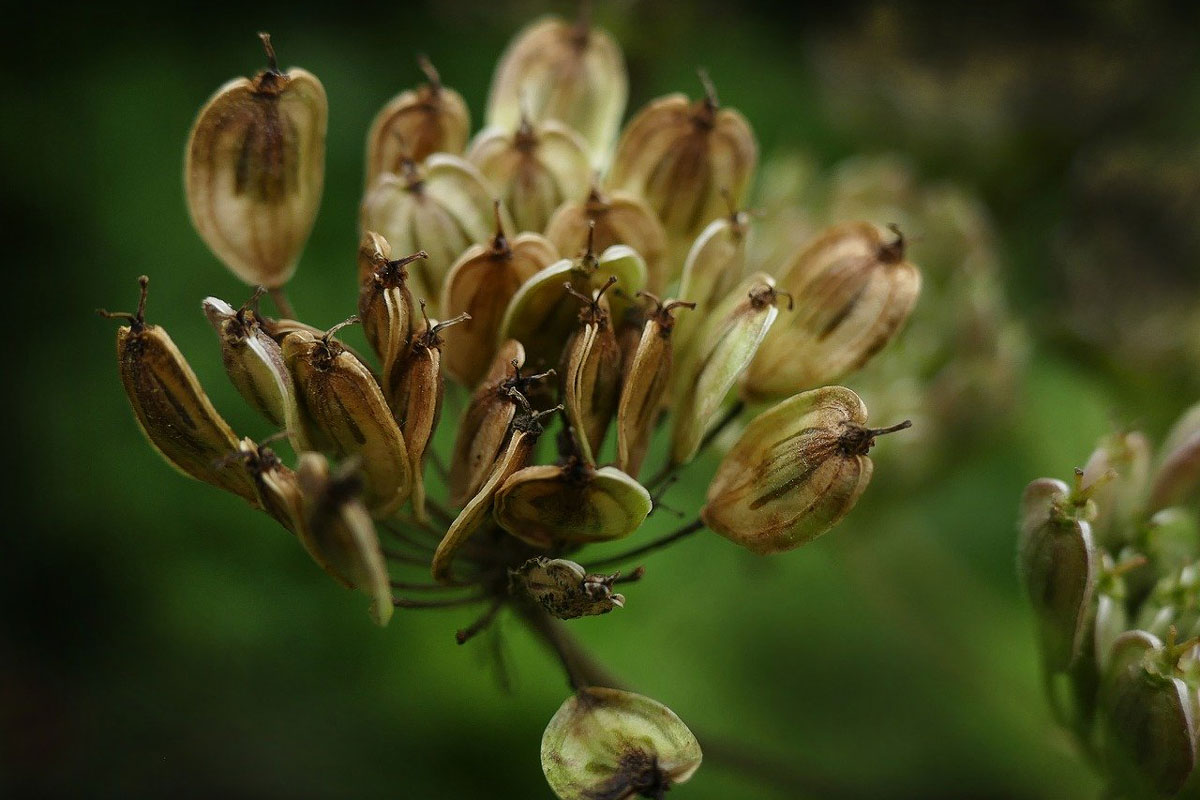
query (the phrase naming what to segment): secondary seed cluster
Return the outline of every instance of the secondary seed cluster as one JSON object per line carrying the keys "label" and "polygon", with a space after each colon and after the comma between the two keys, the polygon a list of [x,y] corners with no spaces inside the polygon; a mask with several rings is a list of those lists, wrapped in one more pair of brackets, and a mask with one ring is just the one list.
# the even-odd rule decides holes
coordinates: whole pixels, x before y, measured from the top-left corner
{"label": "secondary seed cluster", "polygon": [[[296,320],[283,294],[315,219],[323,181],[327,100],[318,78],[300,69],[280,70],[266,34],[267,70],[223,86],[199,113],[188,144],[184,181],[194,226],[218,258],[256,290],[240,308],[211,296],[202,302],[232,384],[288,441],[297,458],[292,469],[268,444],[234,435],[165,331],[146,321],[147,278],[137,308],[117,334],[120,372],[138,423],[165,459],[186,474],[237,494],[291,531],[317,563],[340,583],[368,594],[373,619],[385,625],[395,610],[482,604],[486,610],[457,639],[465,643],[508,607],[558,652],[575,690],[546,729],[541,756],[548,781],[560,798],[658,796],[697,770],[701,748],[677,716],[655,701],[618,689],[583,656],[559,621],[625,607],[614,586],[643,576],[596,570],[621,565],[706,527],[758,554],[789,550],[820,536],[850,512],[871,479],[874,437],[908,426],[869,429],[865,405],[851,389],[825,385],[861,368],[895,336],[913,308],[921,284],[900,232],[862,221],[835,225],[776,264],[747,264],[754,215],[741,210],[759,154],[751,126],[738,112],[721,106],[707,76],[700,101],[675,94],[649,103],[618,134],[628,92],[623,56],[611,37],[588,23],[546,19],[521,32],[496,67],[484,129],[471,139],[468,107],[423,58],[427,83],[388,102],[369,130],[357,260],[357,315],[325,331]],[[721,464],[698,518],[666,537],[586,567],[573,560],[583,546],[633,536],[678,474],[750,405],[777,402],[746,427]],[[470,394],[447,459],[434,452],[447,378]],[[360,322],[373,354],[355,353],[336,334]],[[439,593],[424,601],[396,594],[397,589]],[[259,305],[269,291],[280,313],[270,317]],[[423,580],[399,573],[425,569]]]}

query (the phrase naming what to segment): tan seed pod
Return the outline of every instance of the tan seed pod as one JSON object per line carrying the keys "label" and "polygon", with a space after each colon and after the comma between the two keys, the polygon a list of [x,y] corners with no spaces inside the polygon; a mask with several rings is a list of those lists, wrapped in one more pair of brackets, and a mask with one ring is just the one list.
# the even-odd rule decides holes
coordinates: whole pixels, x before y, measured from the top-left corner
{"label": "tan seed pod", "polygon": [[547,549],[559,543],[580,544],[615,540],[626,537],[639,527],[651,510],[652,501],[646,489],[623,472],[611,466],[596,469],[581,462],[572,462],[562,466],[530,466],[513,473],[498,490],[495,499],[494,515],[497,523],[512,535],[533,546]]}
{"label": "tan seed pod", "polygon": [[190,366],[164,328],[145,323],[145,306],[149,279],[141,275],[139,304],[135,313],[99,311],[101,316],[128,321],[117,332],[117,352],[120,377],[136,419],[146,438],[167,462],[186,475],[234,493],[257,507],[258,499],[254,484],[242,471],[223,469],[223,461],[239,450],[239,440],[211,403]]}
{"label": "tan seed pod", "polygon": [[678,296],[686,298],[695,304],[696,313],[682,316],[675,326],[673,337],[674,347],[677,353],[684,353],[694,342],[694,335],[701,326],[701,321],[709,317],[724,298],[728,296],[742,279],[746,271],[746,254],[751,215],[736,210],[709,223],[695,240],[684,261]]}
{"label": "tan seed pod", "polygon": [[268,68],[251,79],[237,78],[223,85],[201,109],[192,127],[186,151],[184,175],[188,207],[194,227],[214,254],[246,284],[278,288],[290,279],[314,223],[322,194],[328,107],[324,89],[315,76],[297,67],[280,73],[268,34],[260,34],[268,57]]}
{"label": "tan seed pod", "polygon": [[569,281],[564,283],[564,290],[583,302],[577,329],[568,341],[563,353],[562,382],[565,412],[575,444],[584,463],[593,467],[619,399],[621,368],[621,355],[611,323],[605,292],[618,281],[611,275],[603,286],[587,294],[577,292]]}
{"label": "tan seed pod", "polygon": [[862,367],[896,335],[915,305],[922,281],[918,269],[905,259],[904,239],[896,228],[894,238],[885,241],[878,228],[870,223],[848,223],[829,228],[786,266],[778,285],[796,298],[797,309],[771,331],[750,368],[744,386],[748,399],[768,399],[782,396],[843,377]]}
{"label": "tan seed pod", "polygon": [[886,429],[866,428],[867,411],[860,398],[850,389],[834,386],[804,392],[771,408],[752,421],[724,459],[710,485],[701,517],[709,528],[753,552],[765,555],[789,550],[808,543],[834,526],[852,509],[868,484],[874,467],[867,454],[877,436],[910,427],[908,421]]}
{"label": "tan seed pod", "polygon": [[522,284],[542,270],[559,261],[558,252],[548,240],[535,233],[523,233],[510,241],[505,234],[497,200],[495,205],[497,230],[489,246],[474,245],[461,256],[448,273],[443,291],[441,306],[446,315],[470,314],[468,321],[446,332],[447,347],[444,360],[447,371],[464,386],[475,387],[489,369],[498,345],[499,333],[507,306]]}
{"label": "tan seed pod", "polygon": [[382,236],[368,231],[359,250],[360,274],[364,263],[370,270],[361,278],[358,300],[358,315],[363,324],[367,340],[383,364],[382,385],[387,386],[407,355],[414,328],[412,295],[408,287],[408,264],[428,257],[423,251],[392,261],[390,247]]}
{"label": "tan seed pod", "polygon": [[751,126],[738,111],[719,107],[715,91],[705,75],[701,75],[707,95],[693,104],[684,94],[672,94],[653,101],[636,114],[623,130],[606,184],[611,189],[629,192],[643,198],[660,219],[671,241],[686,247],[707,224],[723,214],[728,202],[721,195],[726,192],[735,205],[742,203],[754,172],[759,151]]}
{"label": "tan seed pod", "polygon": [[370,613],[375,622],[382,626],[388,623],[393,611],[390,583],[387,566],[371,516],[359,498],[363,488],[356,458],[331,475],[327,459],[319,453],[305,452],[300,455],[296,476],[303,498],[304,523],[301,538],[312,557],[324,570],[345,586],[362,590],[371,598]]}
{"label": "tan seed pod", "polygon": [[678,301],[662,302],[652,295],[648,295],[655,305],[642,327],[634,351],[627,355],[628,365],[623,364],[624,374],[617,413],[617,467],[634,478],[638,477],[669,383],[673,358],[673,329],[678,325],[671,312],[678,308],[695,309],[695,303]]}
{"label": "tan seed pod", "polygon": [[594,185],[587,198],[566,202],[557,209],[545,227],[545,235],[565,257],[577,253],[581,243],[587,240],[590,230],[594,225],[593,246],[595,252],[602,252],[614,245],[626,245],[638,253],[646,263],[646,284],[650,291],[661,292],[672,277],[666,260],[667,236],[655,214],[640,198],[627,193],[617,192],[604,194]]}
{"label": "tan seed pod", "polygon": [[[290,532],[303,539],[304,518],[302,496],[295,473],[283,463],[266,442],[258,443],[247,437],[241,440],[239,451],[226,458],[221,464],[222,468],[243,470],[256,488],[261,508]],[[276,438],[279,434],[267,440]]]}
{"label": "tan seed pod", "polygon": [[417,62],[429,81],[415,89],[403,91],[388,102],[374,118],[367,137],[365,182],[368,187],[384,172],[402,173],[405,158],[420,163],[434,153],[463,154],[469,137],[470,116],[468,107],[459,93],[443,85],[437,71],[428,59],[421,55]]}
{"label": "tan seed pod", "polygon": [[[404,162],[400,174],[382,173],[369,188],[364,198],[360,214],[361,229],[381,233],[397,252],[425,251],[429,257],[413,267],[410,287],[416,297],[427,300],[435,317],[445,278],[452,265],[471,245],[490,240],[492,231],[492,190],[475,167],[460,157],[447,154],[434,154],[419,166],[410,160]],[[507,213],[502,207],[500,213],[506,230],[513,227]]]}
{"label": "tan seed pod", "polygon": [[647,697],[616,689],[589,687],[580,690],[565,701],[548,724],[541,741],[541,761],[546,780],[559,800],[628,800],[635,797],[662,798],[672,786],[686,782],[699,768],[702,758],[700,745],[686,725],[667,707]]}
{"label": "tan seed pod", "polygon": [[579,199],[591,179],[591,169],[586,143],[573,129],[553,120],[537,125],[523,118],[515,129],[486,128],[477,135],[467,156],[496,190],[513,217],[517,231],[543,231],[555,210],[564,202]]}
{"label": "tan seed pod", "polygon": [[625,596],[612,591],[614,582],[620,577],[620,572],[609,575],[588,574],[582,566],[570,560],[534,557],[510,573],[511,583],[526,593],[553,617],[564,620],[605,614],[616,608],[624,608]]}
{"label": "tan seed pod", "polygon": [[225,371],[243,399],[276,426],[289,430],[295,427],[296,403],[293,384],[282,355],[281,347],[261,326],[254,306],[262,291],[261,287],[250,300],[237,310],[219,298],[209,297],[202,300],[202,310],[218,334]]}
{"label": "tan seed pod", "polygon": [[774,280],[763,272],[750,277],[717,307],[699,335],[698,343],[681,363],[673,417],[671,460],[674,464],[686,464],[696,455],[705,434],[713,423],[722,404],[739,377],[748,367],[778,315],[777,303],[781,293],[775,289]]}
{"label": "tan seed pod", "polygon": [[573,24],[560,19],[548,17],[534,22],[518,34],[508,47],[497,64],[489,92],[486,117],[488,125],[511,131],[518,126],[524,114],[535,123],[556,120],[579,132],[588,145],[595,166],[603,164],[616,137],[627,99],[628,83],[623,55],[618,45],[605,31],[592,27],[586,17]]}
{"label": "tan seed pod", "polygon": [[405,441],[376,381],[358,359],[345,350],[332,336],[346,323],[336,326],[319,338],[302,331],[291,334],[283,341],[283,352],[297,389],[300,422],[296,435],[304,449],[324,450],[342,457],[359,456],[365,483],[365,501],[373,514],[383,517],[395,512],[409,498],[412,488],[412,474]]}

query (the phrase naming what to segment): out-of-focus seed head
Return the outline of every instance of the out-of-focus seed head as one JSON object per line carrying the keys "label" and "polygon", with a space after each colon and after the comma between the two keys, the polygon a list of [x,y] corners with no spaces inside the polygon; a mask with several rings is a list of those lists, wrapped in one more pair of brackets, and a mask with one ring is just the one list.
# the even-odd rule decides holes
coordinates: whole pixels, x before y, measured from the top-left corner
{"label": "out-of-focus seed head", "polygon": [[1091,523],[1097,544],[1116,551],[1122,547],[1136,521],[1142,514],[1149,480],[1151,449],[1148,439],[1140,431],[1114,434],[1104,438],[1085,464],[1081,481],[1083,487],[1092,487],[1091,496],[1096,506],[1096,514]]}
{"label": "out-of-focus seed head", "polygon": [[620,577],[620,572],[609,575],[588,574],[582,566],[570,560],[535,557],[527,561],[519,568],[511,572],[512,584],[528,594],[552,616],[562,620],[606,614],[615,608],[624,608],[624,596],[612,591],[614,582]]}
{"label": "out-of-focus seed head", "polygon": [[699,743],[684,723],[667,707],[649,698],[629,692],[606,688],[590,687],[579,691],[564,702],[546,727],[541,746],[541,762],[547,781],[560,800],[626,800],[637,796],[661,798],[670,787],[687,781],[700,766],[702,755]]}
{"label": "out-of-focus seed head", "polygon": [[1152,479],[1149,492],[1148,511],[1152,513],[1168,506],[1194,504],[1200,499],[1200,404],[1197,404],[1182,416],[1169,433],[1163,445],[1161,459]]}
{"label": "out-of-focus seed head", "polygon": [[268,68],[251,79],[237,78],[223,85],[200,111],[192,127],[186,151],[184,175],[188,207],[195,228],[211,251],[246,284],[278,288],[290,279],[314,223],[323,188],[326,131],[328,110],[324,89],[315,76],[299,68],[280,72],[268,34],[260,34],[267,52]]}
{"label": "out-of-focus seed head", "polygon": [[1136,627],[1161,638],[1167,637],[1172,626],[1184,636],[1190,635],[1200,622],[1200,562],[1193,562],[1166,573],[1156,583],[1140,606]]}
{"label": "out-of-focus seed head", "polygon": [[470,133],[470,114],[466,103],[458,92],[442,84],[439,74],[430,61],[422,55],[417,62],[429,81],[413,89],[402,92],[390,100],[377,114],[368,133],[366,155],[366,185],[370,186],[379,175],[385,172],[402,173],[405,159],[420,163],[436,152],[460,155],[464,152]]}
{"label": "out-of-focus seed head", "polygon": [[709,528],[755,553],[768,554],[793,549],[809,542],[833,527],[853,508],[870,481],[873,465],[868,453],[877,436],[909,427],[907,422],[884,429],[866,428],[867,411],[860,398],[848,388],[833,386],[804,392],[762,413],[749,424],[721,464],[708,490],[707,501],[700,515]]}
{"label": "out-of-focus seed head", "polygon": [[1168,574],[1178,570],[1200,558],[1200,518],[1196,510],[1177,507],[1160,510],[1150,518],[1145,527],[1144,549],[1159,574]]}
{"label": "out-of-focus seed head", "polygon": [[575,291],[570,281],[564,282],[564,290],[584,303],[579,315],[579,326],[566,345],[562,359],[563,404],[573,439],[581,457],[587,465],[594,466],[598,452],[616,408],[621,378],[621,355],[612,326],[607,298],[604,293],[618,281],[613,275],[603,286],[586,295]]}

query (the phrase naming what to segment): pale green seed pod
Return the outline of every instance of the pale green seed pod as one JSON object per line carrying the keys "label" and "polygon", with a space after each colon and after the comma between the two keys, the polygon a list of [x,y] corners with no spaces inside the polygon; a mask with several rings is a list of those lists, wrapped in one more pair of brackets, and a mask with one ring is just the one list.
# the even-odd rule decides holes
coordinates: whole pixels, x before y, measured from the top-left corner
{"label": "pale green seed pod", "polygon": [[556,209],[564,203],[582,198],[591,180],[591,167],[586,143],[573,129],[553,120],[537,125],[523,118],[515,129],[486,128],[477,135],[467,155],[467,160],[474,164],[495,189],[514,220],[517,231],[542,232]]}
{"label": "pale green seed pod", "polygon": [[213,406],[188,363],[164,328],[145,323],[145,305],[149,279],[143,275],[139,280],[141,291],[137,310],[134,314],[99,311],[103,317],[127,320],[128,324],[117,329],[117,350],[119,371],[123,386],[139,426],[149,442],[167,462],[184,474],[236,494],[257,507],[259,498],[253,483],[242,470],[224,469],[223,464],[239,451],[239,439]]}
{"label": "pale green seed pod", "polygon": [[1200,517],[1195,510],[1175,507],[1161,510],[1152,516],[1145,527],[1144,549],[1158,573],[1163,574],[1178,570],[1200,558]]}
{"label": "pale green seed pod", "polygon": [[557,120],[578,132],[587,142],[594,166],[603,166],[617,134],[627,99],[628,81],[622,51],[608,33],[592,26],[586,17],[573,24],[557,18],[548,17],[534,22],[518,34],[499,60],[492,81],[487,104],[486,124],[505,130],[516,129],[524,115],[536,123]]}
{"label": "pale green seed pod", "polygon": [[376,623],[384,627],[390,619],[393,611],[390,583],[387,566],[371,516],[358,498],[363,486],[354,460],[332,475],[325,457],[317,453],[305,452],[300,454],[296,475],[303,498],[304,522],[301,539],[313,559],[328,573],[346,587],[363,590],[371,599],[370,613]]}
{"label": "pale green seed pod", "polygon": [[387,172],[398,174],[403,173],[403,163],[407,158],[419,164],[435,152],[460,155],[464,152],[470,133],[470,117],[469,108],[459,93],[443,85],[437,71],[428,59],[420,57],[417,62],[429,81],[413,89],[402,92],[390,100],[374,118],[367,137],[365,183],[369,187],[380,174]]}
{"label": "pale green seed pod", "polygon": [[605,292],[618,281],[611,275],[605,285],[589,294],[577,293],[568,280],[563,289],[585,303],[579,314],[579,325],[566,344],[562,361],[562,394],[566,417],[580,457],[586,465],[593,467],[619,399],[621,371],[621,355],[612,326]]}
{"label": "pale green seed pod", "polygon": [[668,789],[689,779],[700,766],[702,755],[699,743],[684,723],[667,707],[647,697],[616,689],[589,687],[580,690],[565,701],[547,726],[541,744],[542,767],[549,785],[560,800],[625,800],[636,796],[661,798]]}
{"label": "pale green seed pod", "polygon": [[591,247],[596,252],[602,252],[615,245],[626,245],[638,253],[646,264],[646,289],[657,293],[662,292],[673,277],[667,259],[667,242],[666,233],[654,212],[644,202],[634,195],[618,192],[610,194],[603,193],[594,185],[587,198],[565,203],[556,210],[545,227],[545,235],[566,258],[581,253],[581,245],[591,237]]}
{"label": "pale green seed pod", "polygon": [[442,295],[441,307],[446,315],[469,314],[470,320],[445,332],[447,346],[444,361],[447,371],[464,386],[475,387],[491,367],[500,339],[500,330],[508,304],[521,286],[539,272],[560,260],[556,247],[537,233],[523,233],[511,240],[505,234],[496,203],[497,230],[489,245],[475,245],[463,253],[448,273]]}
{"label": "pale green seed pod", "polygon": [[613,592],[613,584],[620,576],[620,572],[609,575],[588,574],[582,566],[570,560],[535,557],[527,561],[519,568],[510,572],[511,583],[529,595],[551,616],[563,620],[607,614],[615,608],[624,608],[624,595]]}
{"label": "pale green seed pod", "polygon": [[[435,317],[440,312],[434,306],[440,299],[445,278],[452,265],[471,245],[489,240],[492,232],[493,206],[492,190],[476,168],[460,157],[447,154],[433,154],[421,166],[406,160],[399,174],[383,172],[366,192],[360,214],[360,225],[363,230],[376,231],[385,237],[395,251],[409,253],[425,250],[429,257],[412,268],[410,288],[418,299],[425,299]],[[502,207],[500,213],[505,229],[513,228],[507,213]]]}
{"label": "pale green seed pod", "polygon": [[1148,439],[1139,432],[1111,434],[1103,439],[1085,464],[1081,481],[1082,487],[1092,487],[1091,498],[1095,501],[1097,513],[1090,523],[1098,545],[1117,551],[1126,544],[1129,534],[1142,516],[1149,480],[1151,449]]}
{"label": "pale green seed pod", "polygon": [[269,67],[251,79],[239,78],[223,85],[200,111],[190,131],[183,174],[190,215],[195,228],[210,249],[235,275],[248,284],[277,288],[289,281],[314,223],[322,195],[328,106],[324,90],[318,78],[300,68],[279,71],[268,35],[260,34],[267,52]]}
{"label": "pale green seed pod", "polygon": [[673,464],[686,464],[695,456],[706,433],[714,421],[722,404],[738,379],[750,364],[779,313],[777,306],[779,294],[774,287],[774,280],[764,272],[750,277],[716,308],[700,333],[698,343],[681,365],[675,398],[670,458]]}
{"label": "pale green seed pod", "polygon": [[652,501],[646,489],[628,475],[613,467],[592,468],[582,463],[573,462],[563,466],[532,466],[519,470],[507,478],[496,494],[494,512],[496,522],[513,536],[536,547],[545,548],[564,542],[575,544],[616,540],[628,536],[640,526],[652,508]]}
{"label": "pale green seed pod", "polygon": [[695,304],[696,313],[685,315],[676,323],[672,339],[677,353],[684,353],[694,342],[695,333],[700,329],[702,320],[709,318],[721,301],[732,293],[746,272],[746,254],[750,223],[750,217],[747,213],[735,211],[708,224],[693,243],[684,262],[678,295]]}
{"label": "pale green seed pod", "polygon": [[1136,628],[1165,639],[1172,627],[1184,632],[1190,631],[1200,620],[1200,562],[1193,562],[1163,575],[1154,586],[1139,608]]}
{"label": "pale green seed pod", "polygon": [[778,285],[796,299],[796,310],[769,334],[748,372],[744,388],[748,399],[776,398],[843,377],[863,366],[897,334],[915,305],[922,280],[918,269],[904,258],[904,241],[897,230],[893,239],[885,241],[878,228],[868,223],[849,223],[831,227],[807,247],[784,269]]}
{"label": "pale green seed pod", "polygon": [[1150,514],[1168,506],[1190,504],[1200,498],[1200,403],[1188,411],[1173,427],[1163,445],[1161,459],[1152,479],[1147,506]]}

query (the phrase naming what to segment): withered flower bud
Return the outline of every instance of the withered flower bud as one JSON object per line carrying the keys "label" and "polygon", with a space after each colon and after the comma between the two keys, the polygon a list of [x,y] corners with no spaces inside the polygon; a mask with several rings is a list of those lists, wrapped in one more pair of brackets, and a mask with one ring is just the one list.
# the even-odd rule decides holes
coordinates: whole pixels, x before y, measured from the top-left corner
{"label": "withered flower bud", "polygon": [[489,93],[486,118],[488,125],[511,131],[518,126],[524,114],[535,123],[558,120],[578,132],[588,144],[593,163],[601,167],[615,139],[626,104],[628,89],[625,65],[620,48],[606,32],[590,25],[590,21],[585,17],[572,24],[557,18],[545,18],[533,23],[516,36],[498,62]]}
{"label": "withered flower bud", "polygon": [[624,608],[625,597],[612,591],[614,582],[620,577],[620,572],[609,575],[588,574],[582,566],[570,560],[535,557],[527,561],[519,568],[510,572],[511,584],[525,592],[554,617],[564,620],[605,614],[616,608]]}
{"label": "withered flower bud", "polygon": [[541,758],[544,774],[550,786],[560,800],[625,800],[636,797],[662,798],[672,786],[687,781],[700,766],[702,755],[700,745],[689,729],[669,708],[647,697],[616,689],[589,687],[579,691],[565,701],[547,726],[541,745]]}
{"label": "withered flower bud", "polygon": [[420,163],[434,153],[462,154],[468,141],[470,130],[470,115],[468,107],[459,93],[443,85],[437,71],[428,59],[421,55],[417,62],[429,82],[414,89],[402,92],[390,100],[374,118],[367,137],[365,185],[370,186],[382,172],[402,173],[405,158]]}
{"label": "withered flower bud", "polygon": [[907,422],[884,429],[866,428],[867,411],[860,398],[850,389],[834,386],[804,392],[766,411],[751,422],[721,464],[708,490],[707,501],[700,515],[709,528],[755,553],[768,554],[792,549],[808,543],[834,526],[852,509],[869,483],[874,465],[867,455],[877,436],[910,427]]}
{"label": "withered flower bud", "polygon": [[328,107],[324,89],[315,76],[299,68],[280,72],[268,34],[260,34],[268,56],[268,68],[251,79],[237,78],[223,85],[199,112],[188,138],[184,174],[189,211],[195,228],[213,253],[244,282],[276,289],[289,281],[314,223],[323,190],[325,146]]}
{"label": "withered flower bud", "polygon": [[447,331],[445,338],[449,345],[445,357],[445,367],[456,380],[468,387],[476,386],[490,367],[499,342],[500,330],[508,304],[521,286],[540,271],[559,261],[559,254],[550,242],[537,233],[523,233],[510,241],[504,231],[498,200],[494,206],[496,213],[496,233],[489,245],[474,245],[461,256],[448,273],[442,295],[442,310],[446,315],[470,314],[470,320]]}
{"label": "withered flower bud", "polygon": [[569,281],[564,284],[564,290],[584,303],[579,315],[579,325],[564,348],[562,370],[563,401],[571,432],[581,457],[587,465],[593,466],[616,407],[619,395],[621,370],[621,355],[611,323],[605,292],[618,281],[611,275],[602,287],[589,294],[578,293]]}
{"label": "withered flower bud", "polygon": [[190,366],[164,328],[145,323],[145,306],[149,279],[143,275],[139,279],[141,291],[136,313],[98,311],[102,317],[126,320],[128,324],[117,329],[117,352],[120,377],[136,419],[147,439],[166,461],[184,474],[234,493],[256,506],[259,500],[253,482],[240,470],[223,469],[221,462],[239,450],[239,440],[211,403]]}
{"label": "withered flower bud", "polygon": [[748,397],[759,399],[779,397],[846,376],[864,365],[895,336],[914,308],[922,281],[918,269],[905,259],[904,239],[896,228],[893,239],[885,241],[878,228],[868,223],[849,223],[831,227],[807,247],[784,270],[778,284],[796,299],[796,310],[769,334],[748,372],[745,387]]}
{"label": "withered flower bud", "polygon": [[1155,472],[1149,492],[1148,511],[1152,513],[1171,505],[1187,504],[1192,499],[1200,496],[1200,403],[1185,413],[1168,434],[1163,446],[1161,461]]}
{"label": "withered flower bud", "polygon": [[687,254],[680,279],[679,296],[694,302],[696,313],[682,316],[676,324],[672,340],[677,353],[682,353],[694,345],[695,334],[700,329],[702,321],[710,316],[723,299],[729,296],[746,273],[746,256],[750,217],[747,212],[731,210],[729,214],[712,221],[695,240]]}
{"label": "withered flower bud", "polygon": [[550,121],[537,125],[523,117],[516,129],[487,128],[479,133],[473,142],[467,157],[491,183],[512,215],[518,231],[543,231],[555,210],[563,203],[580,198],[591,177],[591,167],[586,143],[576,132],[559,122]]}

